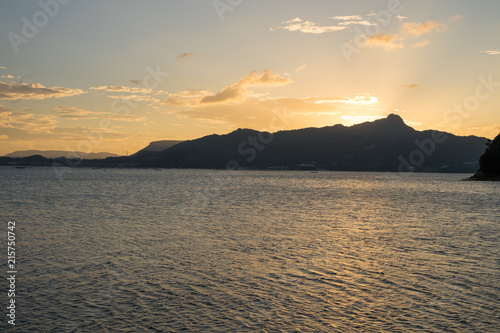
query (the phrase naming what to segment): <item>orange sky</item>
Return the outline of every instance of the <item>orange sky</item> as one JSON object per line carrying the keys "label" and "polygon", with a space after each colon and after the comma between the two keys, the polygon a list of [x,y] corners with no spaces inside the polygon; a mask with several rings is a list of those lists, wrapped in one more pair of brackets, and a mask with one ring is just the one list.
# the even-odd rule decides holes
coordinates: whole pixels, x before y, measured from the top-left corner
{"label": "orange sky", "polygon": [[36,3],[8,2],[0,13],[0,155],[19,150],[38,149],[77,150],[88,152],[132,153],[157,140],[190,139],[214,133],[223,134],[242,127],[271,131],[338,124],[351,125],[397,113],[416,129],[438,129],[461,135],[477,135],[492,138],[500,132],[500,22],[497,18],[500,6],[497,1],[483,1],[481,7],[466,1],[357,1],[350,3],[326,1],[284,1],[203,2],[192,0],[177,2],[150,1],[146,3],[113,0],[104,2],[72,2],[45,8]]}

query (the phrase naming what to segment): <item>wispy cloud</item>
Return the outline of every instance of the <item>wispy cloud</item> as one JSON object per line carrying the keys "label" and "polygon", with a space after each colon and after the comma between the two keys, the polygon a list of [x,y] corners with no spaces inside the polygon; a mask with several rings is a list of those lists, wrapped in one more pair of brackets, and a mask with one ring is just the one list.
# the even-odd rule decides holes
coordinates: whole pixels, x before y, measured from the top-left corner
{"label": "wispy cloud", "polygon": [[184,54],[180,54],[180,55],[176,57],[179,59],[184,59],[189,58],[194,56],[194,53],[182,53]]}
{"label": "wispy cloud", "polygon": [[287,84],[292,82],[292,80],[268,70],[264,70],[262,73],[258,74],[254,70],[235,84],[226,87],[216,94],[204,97],[200,102],[201,104],[208,103],[221,103],[235,101],[240,101],[248,97],[252,93],[246,88],[253,86],[277,86]]}
{"label": "wispy cloud", "polygon": [[152,91],[151,89],[137,88],[133,87],[121,86],[99,86],[97,87],[92,87],[89,89],[94,90],[98,90],[111,92],[128,93],[151,93]]}
{"label": "wispy cloud", "polygon": [[162,103],[177,106],[193,106],[205,104],[236,103],[241,102],[250,97],[252,93],[249,89],[250,87],[265,86],[278,86],[287,84],[293,82],[290,78],[280,75],[269,70],[265,70],[260,73],[253,71],[241,79],[236,83],[225,87],[220,91],[216,93],[211,93],[205,90],[192,90],[169,94],[168,98]]}
{"label": "wispy cloud", "polygon": [[402,87],[409,88],[416,88],[420,86],[419,84],[408,84],[406,85],[402,85]]}
{"label": "wispy cloud", "polygon": [[159,103],[162,101],[161,100],[150,95],[146,94],[132,94],[130,95],[108,95],[107,97],[109,98],[123,100],[130,100],[138,102],[146,102]]}
{"label": "wispy cloud", "polygon": [[500,55],[500,49],[496,50],[493,50],[483,51],[481,52],[489,55]]}
{"label": "wispy cloud", "polygon": [[141,85],[143,84],[143,80],[129,80],[130,83],[137,85]]}
{"label": "wispy cloud", "polygon": [[6,69],[8,68],[4,67],[0,66],[0,69]]}
{"label": "wispy cloud", "polygon": [[339,25],[344,26],[356,25],[371,26],[376,26],[377,24],[377,23],[366,20],[362,20],[360,21],[348,21],[340,22]]}
{"label": "wispy cloud", "polygon": [[331,19],[339,21],[337,26],[345,26],[358,25],[369,26],[373,26],[377,25],[377,23],[369,20],[369,16],[365,17],[358,15],[353,15],[349,16],[336,16],[330,17]]}
{"label": "wispy cloud", "polygon": [[83,119],[106,119],[120,121],[144,121],[146,118],[141,117],[126,115],[119,115],[112,113],[104,112],[100,112],[90,111],[68,106],[57,106],[53,108],[59,118],[63,118],[76,120]]}
{"label": "wispy cloud", "polygon": [[334,16],[330,18],[332,19],[342,21],[350,21],[359,20],[363,20],[363,17],[359,15],[352,15],[348,16]]}
{"label": "wispy cloud", "polygon": [[331,117],[340,113],[335,105],[323,104],[315,104],[316,98],[279,98],[263,99],[251,97],[240,103],[236,104],[208,104],[186,110],[176,111],[175,114],[182,117],[212,124],[229,125],[235,128],[241,127],[246,128],[258,128],[262,130],[268,130],[275,131],[279,129],[274,126],[285,125],[281,121],[275,122],[276,118],[282,117],[285,113],[286,127],[293,128],[300,128],[309,125],[314,125],[317,123],[310,123],[311,120],[323,123],[333,120]]}
{"label": "wispy cloud", "polygon": [[[447,24],[432,21],[428,21],[424,23],[416,22],[410,22],[402,23],[399,27],[400,34],[384,32],[374,34],[369,36],[365,35],[359,36],[349,42],[352,43],[361,43],[367,47],[382,47],[388,50],[398,49],[407,47],[420,48],[430,44],[430,39],[414,40],[423,35],[431,33],[435,31],[442,31],[447,29]],[[408,18],[397,16],[401,21]]]}
{"label": "wispy cloud", "polygon": [[41,100],[49,98],[58,98],[65,97],[82,94],[85,92],[79,89],[72,89],[60,87],[55,87],[49,88],[37,83],[33,84],[11,84],[5,83],[0,81],[0,100],[28,100],[32,99],[37,100]]}
{"label": "wispy cloud", "polygon": [[297,72],[301,71],[306,68],[306,65],[303,65],[298,67],[293,71]]}
{"label": "wispy cloud", "polygon": [[309,21],[305,21],[297,17],[297,18],[287,21],[281,22],[285,25],[275,28],[271,28],[271,31],[278,29],[282,29],[290,31],[298,31],[303,33],[316,34],[320,34],[337,31],[341,31],[347,29],[347,26],[333,25],[335,26],[321,26],[316,23]]}
{"label": "wispy cloud", "polygon": [[430,42],[430,40],[426,39],[423,40],[413,44],[412,47],[417,48],[423,47],[429,44]]}
{"label": "wispy cloud", "polygon": [[175,106],[193,106],[198,105],[201,99],[211,94],[208,91],[200,89],[193,89],[195,90],[182,91],[174,93],[170,93],[167,99],[162,103]]}
{"label": "wispy cloud", "polygon": [[335,104],[339,103],[342,104],[363,105],[374,104],[378,103],[378,98],[369,94],[361,94],[354,97],[344,97],[329,99],[323,99],[315,101],[315,104]]}
{"label": "wispy cloud", "polygon": [[159,99],[154,97],[155,94],[164,94],[164,91],[157,91],[150,89],[140,88],[136,87],[120,86],[99,86],[95,87],[91,87],[90,90],[101,91],[105,91],[113,94],[107,96],[108,98],[126,100],[131,100],[139,102],[148,102],[159,103],[162,101]]}
{"label": "wispy cloud", "polygon": [[368,37],[364,44],[368,47],[383,47],[387,49],[403,48],[402,40],[399,35],[382,32],[382,33],[375,34]]}
{"label": "wispy cloud", "polygon": [[424,23],[416,22],[411,22],[403,23],[400,28],[402,34],[407,35],[414,35],[419,36],[424,34],[428,34],[434,31],[442,31],[447,29],[447,25],[443,23],[440,23],[432,21],[428,21]]}
{"label": "wispy cloud", "polygon": [[4,132],[6,128],[7,129],[15,129],[19,130],[28,131],[32,133],[42,133],[53,129],[58,122],[55,116],[51,115],[40,115],[32,113],[14,112],[10,111],[6,112],[0,113],[0,126]]}

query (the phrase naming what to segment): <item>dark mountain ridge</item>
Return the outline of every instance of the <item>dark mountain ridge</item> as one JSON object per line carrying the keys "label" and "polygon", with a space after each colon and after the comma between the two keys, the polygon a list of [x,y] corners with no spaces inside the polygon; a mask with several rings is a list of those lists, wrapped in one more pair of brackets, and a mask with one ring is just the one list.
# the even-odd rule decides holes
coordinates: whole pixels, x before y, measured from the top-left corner
{"label": "dark mountain ridge", "polygon": [[500,133],[494,140],[487,143],[487,147],[484,153],[480,158],[480,169],[474,176],[469,179],[474,180],[483,180],[500,181]]}
{"label": "dark mountain ridge", "polygon": [[[402,118],[397,115],[392,114],[385,118],[348,127],[342,125],[281,131],[275,133],[261,132],[250,129],[240,129],[224,135],[215,134],[192,140],[176,143],[161,151],[162,144],[171,145],[172,141],[160,141],[160,144],[151,143],[148,147],[128,157],[112,157],[101,160],[81,160],[76,166],[111,167],[180,168],[221,169],[333,170],[340,171],[407,171],[430,172],[454,172],[475,173],[479,168],[478,160],[484,151],[488,139],[474,136],[462,137],[443,132],[430,130],[418,131],[405,124]],[[0,164],[7,163],[0,159]]]}
{"label": "dark mountain ridge", "polygon": [[28,150],[24,151],[16,151],[5,155],[4,157],[19,158],[29,157],[31,156],[38,155],[42,156],[46,158],[57,158],[61,157],[72,158],[95,159],[103,159],[109,157],[118,157],[119,155],[111,153],[106,152],[92,153],[87,153],[76,151],[47,150]]}
{"label": "dark mountain ridge", "polygon": [[431,171],[454,172],[475,172],[478,168],[478,160],[484,150],[484,145],[487,139],[472,136],[462,137],[447,133],[435,131],[417,131],[405,124],[401,117],[391,114],[387,118],[348,127],[342,125],[294,130],[280,131],[275,133],[261,132],[249,129],[240,129],[225,135],[212,135],[184,142],[136,161],[139,167],[194,168],[213,168],[220,169],[237,166],[241,168],[256,169],[313,169],[365,171]]}

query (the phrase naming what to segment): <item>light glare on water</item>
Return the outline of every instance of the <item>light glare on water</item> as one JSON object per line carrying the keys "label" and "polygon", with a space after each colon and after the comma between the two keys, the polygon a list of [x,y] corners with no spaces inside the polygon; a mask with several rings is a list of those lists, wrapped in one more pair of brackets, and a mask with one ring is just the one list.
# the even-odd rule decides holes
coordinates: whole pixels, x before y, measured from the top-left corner
{"label": "light glare on water", "polygon": [[378,173],[290,172],[170,170],[129,170],[75,169],[61,183],[50,168],[13,169],[4,167],[0,170],[1,190],[0,214],[3,221],[17,221],[19,266],[17,327],[26,331],[76,332],[115,331],[130,332],[428,332],[496,332],[500,326],[500,200],[498,183],[459,182],[466,175],[440,174],[412,174],[401,177]]}

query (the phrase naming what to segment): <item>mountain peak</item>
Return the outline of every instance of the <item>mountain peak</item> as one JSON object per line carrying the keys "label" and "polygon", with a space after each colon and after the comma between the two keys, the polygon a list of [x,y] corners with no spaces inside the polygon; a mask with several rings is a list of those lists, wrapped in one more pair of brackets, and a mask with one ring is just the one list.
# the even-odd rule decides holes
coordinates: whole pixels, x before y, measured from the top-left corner
{"label": "mountain peak", "polygon": [[398,115],[393,113],[389,114],[385,120],[386,120],[392,123],[393,124],[397,124],[402,125],[400,124],[407,125],[403,122],[405,121]]}

